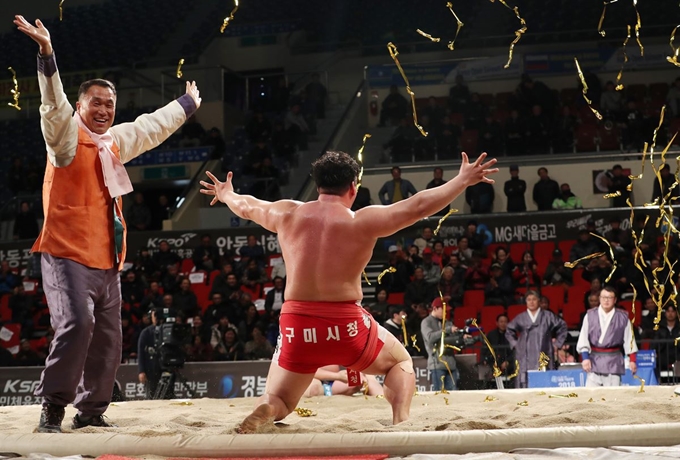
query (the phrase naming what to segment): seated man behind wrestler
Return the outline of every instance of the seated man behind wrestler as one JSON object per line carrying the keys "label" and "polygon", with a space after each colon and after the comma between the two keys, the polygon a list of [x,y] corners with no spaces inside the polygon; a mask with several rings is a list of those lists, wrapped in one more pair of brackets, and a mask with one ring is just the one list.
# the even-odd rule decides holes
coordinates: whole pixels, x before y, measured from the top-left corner
{"label": "seated man behind wrestler", "polygon": [[[305,203],[291,200],[268,202],[234,192],[231,171],[223,183],[211,173],[206,172],[212,183],[201,181],[203,194],[215,196],[211,203],[224,202],[240,218],[251,220],[272,232],[277,233],[287,269],[285,298],[280,317],[280,333],[276,352],[270,366],[265,393],[258,401],[255,409],[238,428],[241,433],[255,433],[260,426],[273,420],[281,420],[293,411],[319,368],[331,364],[338,364],[366,374],[384,375],[385,399],[392,405],[393,423],[397,424],[408,419],[415,386],[415,378],[412,360],[401,343],[373,320],[370,314],[359,306],[362,296],[361,273],[370,260],[378,238],[388,236],[443,208],[470,185],[483,181],[493,183],[487,176],[496,172],[492,167],[496,160],[485,162],[486,154],[482,154],[473,164],[469,163],[467,155],[463,154],[459,175],[442,186],[420,192],[411,197],[386,206],[369,206],[354,212],[349,210],[356,196],[359,167],[356,161],[345,153],[327,152],[314,162],[312,172],[319,194],[318,200]],[[327,264],[327,254],[335,255],[334,264]]]}
{"label": "seated man behind wrestler", "polygon": [[324,382],[331,382],[331,391],[332,395],[340,395],[351,396],[356,393],[365,391],[364,387],[367,383],[368,389],[366,395],[371,396],[385,395],[382,386],[373,375],[360,374],[360,385],[350,385],[348,382],[348,375],[346,370],[337,365],[329,365],[318,369],[315,374],[312,382],[307,389],[303,396],[308,397],[325,395]]}

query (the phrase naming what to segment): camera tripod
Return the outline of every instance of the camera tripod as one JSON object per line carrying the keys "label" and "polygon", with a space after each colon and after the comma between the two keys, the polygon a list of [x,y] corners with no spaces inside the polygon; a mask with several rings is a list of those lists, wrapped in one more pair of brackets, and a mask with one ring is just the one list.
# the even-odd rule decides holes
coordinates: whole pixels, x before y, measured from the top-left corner
{"label": "camera tripod", "polygon": [[187,380],[181,373],[179,369],[175,368],[176,369],[169,369],[163,370],[156,389],[153,399],[159,400],[160,399],[172,399],[174,396],[174,387],[177,380],[181,383],[182,387],[186,390],[190,398],[194,398],[194,393],[188,385]]}

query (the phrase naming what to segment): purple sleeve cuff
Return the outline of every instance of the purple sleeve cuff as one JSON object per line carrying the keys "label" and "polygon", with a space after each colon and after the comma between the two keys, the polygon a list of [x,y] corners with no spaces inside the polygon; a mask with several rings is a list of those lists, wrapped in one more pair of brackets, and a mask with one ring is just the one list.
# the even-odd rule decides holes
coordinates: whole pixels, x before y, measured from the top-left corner
{"label": "purple sleeve cuff", "polygon": [[177,100],[185,111],[186,118],[188,118],[196,112],[197,108],[194,100],[189,94],[185,94],[180,96]]}
{"label": "purple sleeve cuff", "polygon": [[582,360],[585,360],[589,359],[589,352],[585,352],[585,351],[581,353]]}
{"label": "purple sleeve cuff", "polygon": [[38,71],[44,75],[49,78],[55,74],[57,70],[56,61],[53,52],[51,55],[43,56],[38,54],[37,64],[38,62]]}

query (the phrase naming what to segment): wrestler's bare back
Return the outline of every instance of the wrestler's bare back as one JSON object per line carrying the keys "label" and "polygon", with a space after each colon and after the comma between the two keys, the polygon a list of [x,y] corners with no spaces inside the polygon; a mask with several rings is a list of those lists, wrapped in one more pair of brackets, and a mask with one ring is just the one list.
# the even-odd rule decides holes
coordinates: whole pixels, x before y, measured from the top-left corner
{"label": "wrestler's bare back", "polygon": [[286,266],[287,281],[285,295],[286,300],[311,301],[354,301],[362,299],[361,278],[362,271],[371,259],[377,238],[372,232],[367,232],[365,221],[360,215],[371,211],[365,209],[358,215],[339,202],[312,201],[291,206],[286,213],[281,215],[277,225],[278,236]]}

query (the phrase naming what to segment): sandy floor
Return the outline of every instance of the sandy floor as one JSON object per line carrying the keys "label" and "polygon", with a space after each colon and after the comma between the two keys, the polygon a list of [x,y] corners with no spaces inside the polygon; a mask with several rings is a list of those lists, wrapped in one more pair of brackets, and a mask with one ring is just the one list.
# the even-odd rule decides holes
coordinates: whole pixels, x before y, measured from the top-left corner
{"label": "sandy floor", "polygon": [[[674,387],[645,387],[645,393],[638,393],[638,387],[622,387],[614,389],[570,389],[563,391],[518,390],[457,392],[445,395],[435,394],[417,395],[413,400],[410,420],[397,426],[392,426],[390,405],[383,399],[339,396],[304,399],[298,406],[313,410],[317,416],[302,417],[293,412],[281,423],[266,427],[264,432],[289,433],[351,433],[399,431],[464,430],[586,425],[622,425],[673,422],[680,421],[680,397],[674,395]],[[107,412],[108,419],[120,427],[111,429],[85,428],[79,432],[114,432],[147,437],[180,434],[232,434],[234,429],[253,407],[255,399],[199,399],[188,402],[168,401],[147,401],[114,403]],[[23,434],[33,432],[39,418],[40,406],[0,406],[0,431],[4,434]],[[75,410],[69,406],[63,428],[67,431]],[[570,398],[549,397],[553,395],[567,395],[572,392],[579,396]],[[485,403],[487,396],[498,399]],[[524,401],[529,405],[517,405]]]}

